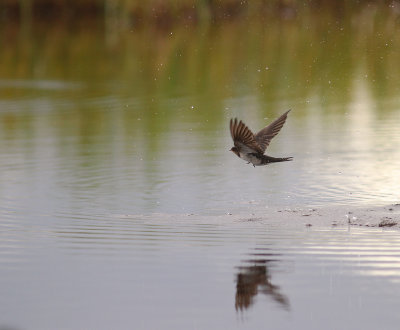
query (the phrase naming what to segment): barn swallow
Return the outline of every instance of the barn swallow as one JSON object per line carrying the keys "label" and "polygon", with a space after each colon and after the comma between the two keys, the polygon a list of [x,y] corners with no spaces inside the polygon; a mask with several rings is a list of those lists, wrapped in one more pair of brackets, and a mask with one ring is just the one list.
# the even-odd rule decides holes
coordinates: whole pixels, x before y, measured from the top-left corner
{"label": "barn swallow", "polygon": [[273,122],[261,130],[255,135],[252,132],[242,121],[238,121],[236,118],[230,120],[230,130],[234,145],[230,150],[235,153],[238,157],[243,159],[254,166],[260,166],[275,162],[291,161],[293,157],[277,158],[265,155],[264,153],[270,142],[280,131],[286,121],[287,115],[291,110],[290,109]]}

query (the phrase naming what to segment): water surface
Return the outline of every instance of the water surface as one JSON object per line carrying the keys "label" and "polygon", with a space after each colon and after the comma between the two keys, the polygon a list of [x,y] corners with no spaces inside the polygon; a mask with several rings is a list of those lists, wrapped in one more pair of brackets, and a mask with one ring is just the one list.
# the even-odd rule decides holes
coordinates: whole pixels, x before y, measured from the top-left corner
{"label": "water surface", "polygon": [[[398,202],[400,175],[400,94],[399,33],[393,33],[399,23],[391,17],[374,16],[375,26],[369,23],[373,12],[364,11],[355,18],[309,17],[289,22],[229,23],[216,27],[185,27],[162,32],[149,29],[116,32],[91,29],[72,31],[60,28],[17,31],[4,28],[0,40],[9,44],[0,54],[0,326],[22,329],[199,328],[260,328],[355,329],[395,328],[399,321],[395,308],[399,293],[399,232],[350,228],[324,228],[308,229],[299,224],[261,223],[250,215],[271,209],[345,204],[370,207]],[[294,161],[254,169],[228,151],[232,145],[227,124],[233,116],[244,120],[255,132],[288,109],[292,110],[284,127],[266,151],[272,156],[294,156]],[[230,215],[249,214],[239,221],[230,219]]]}
{"label": "water surface", "polygon": [[14,228],[2,229],[1,266],[0,276],[2,287],[0,302],[3,313],[2,322],[23,329],[42,329],[133,328],[137,329],[180,328],[244,328],[249,329],[269,327],[276,329],[298,328],[319,329],[353,329],[361,326],[366,329],[375,329],[380,326],[386,329],[395,329],[400,319],[396,310],[400,287],[400,237],[398,232],[355,228],[316,230],[292,227],[282,228],[281,223],[268,225],[245,221],[234,222],[222,221],[217,223],[185,220],[178,223],[171,223],[160,216],[145,219],[128,217],[89,220],[77,219],[58,221],[52,230],[26,229],[24,234]]}

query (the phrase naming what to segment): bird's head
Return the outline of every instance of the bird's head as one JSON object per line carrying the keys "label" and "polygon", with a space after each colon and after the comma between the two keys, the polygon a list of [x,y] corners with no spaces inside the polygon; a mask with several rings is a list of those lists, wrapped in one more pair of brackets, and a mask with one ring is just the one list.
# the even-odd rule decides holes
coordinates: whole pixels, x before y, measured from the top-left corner
{"label": "bird's head", "polygon": [[239,158],[240,156],[240,154],[238,148],[235,146],[231,148],[230,151],[231,151],[237,155]]}

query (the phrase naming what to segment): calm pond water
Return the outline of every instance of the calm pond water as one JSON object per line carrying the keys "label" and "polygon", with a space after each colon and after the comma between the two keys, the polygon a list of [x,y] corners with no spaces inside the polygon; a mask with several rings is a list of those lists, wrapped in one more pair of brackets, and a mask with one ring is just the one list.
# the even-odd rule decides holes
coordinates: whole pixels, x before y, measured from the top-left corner
{"label": "calm pond water", "polygon": [[[370,24],[372,12],[365,11],[354,19],[312,18],[284,23],[278,20],[263,24],[227,23],[219,27],[183,28],[169,31],[129,30],[116,33],[88,28],[70,32],[63,28],[16,31],[4,28],[0,35],[1,43],[9,45],[0,52],[0,328],[31,329],[147,329],[296,328],[313,329],[396,328],[400,320],[397,310],[400,294],[400,236],[398,231],[346,228],[309,229],[294,225],[230,220],[229,216],[216,219],[215,215],[246,213],[271,207],[346,205],[383,205],[399,201],[400,181],[400,36],[396,19],[374,16],[374,26]],[[295,161],[254,168],[227,151],[233,146],[227,126],[231,116],[243,119],[254,131],[261,128],[289,108],[293,109],[284,127],[268,148],[269,156],[293,156]]]}

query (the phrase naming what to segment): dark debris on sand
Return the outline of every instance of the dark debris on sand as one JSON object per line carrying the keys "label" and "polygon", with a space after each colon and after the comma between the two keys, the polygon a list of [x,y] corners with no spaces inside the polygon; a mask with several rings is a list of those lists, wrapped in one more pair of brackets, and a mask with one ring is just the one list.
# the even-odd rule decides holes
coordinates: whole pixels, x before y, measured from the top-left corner
{"label": "dark debris on sand", "polygon": [[398,223],[391,218],[387,217],[386,217],[382,219],[378,226],[381,227],[392,227],[397,225]]}

